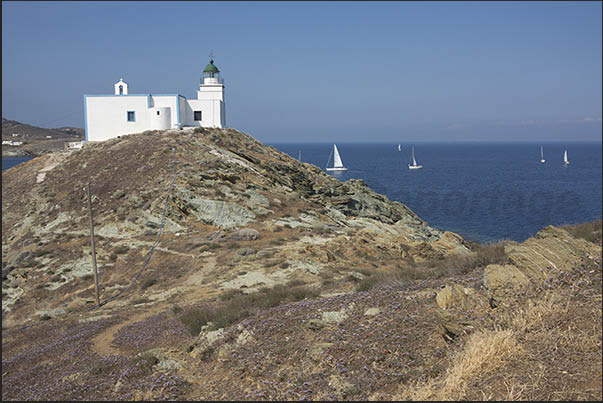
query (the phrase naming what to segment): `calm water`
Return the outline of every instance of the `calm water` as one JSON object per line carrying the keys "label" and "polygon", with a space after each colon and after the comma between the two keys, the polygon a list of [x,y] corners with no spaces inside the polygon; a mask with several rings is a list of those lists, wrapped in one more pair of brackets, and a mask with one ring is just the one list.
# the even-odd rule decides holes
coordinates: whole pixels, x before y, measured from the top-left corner
{"label": "calm water", "polygon": [[[423,165],[422,169],[410,171],[407,167],[411,152],[411,144],[402,144],[402,152],[397,152],[397,144],[353,144],[339,143],[338,148],[347,171],[330,174],[343,181],[352,178],[363,178],[373,190],[405,204],[433,227],[457,232],[467,239],[484,242],[502,239],[524,240],[545,226],[578,223],[602,218],[602,160],[601,143],[544,144],[545,163],[540,165],[540,144],[475,144],[447,144],[427,143],[415,145],[415,153],[418,163]],[[301,153],[302,161],[312,163],[324,169],[332,149],[331,144],[271,144],[295,158]],[[30,159],[30,157],[2,157],[2,170]],[[564,168],[562,161],[563,149],[568,149],[569,166]]]}
{"label": "calm water", "polygon": [[35,157],[2,157],[2,169],[3,171],[19,164],[30,160],[34,158]]}
{"label": "calm water", "polygon": [[[405,204],[433,227],[457,232],[467,239],[484,242],[506,239],[523,241],[545,226],[584,222],[601,218],[602,210],[602,160],[601,143],[544,144],[544,164],[540,164],[540,144],[510,143],[487,144],[481,143],[432,143],[414,144],[417,162],[424,168],[410,171],[407,166],[411,155],[411,144],[402,144],[402,152],[397,152],[397,144],[355,144],[337,143],[338,148],[347,171],[330,174],[343,181],[352,178],[362,178],[373,190]],[[324,170],[333,144],[271,144],[297,159],[301,150],[301,161],[312,163]],[[563,167],[563,150],[568,149],[569,167]]]}

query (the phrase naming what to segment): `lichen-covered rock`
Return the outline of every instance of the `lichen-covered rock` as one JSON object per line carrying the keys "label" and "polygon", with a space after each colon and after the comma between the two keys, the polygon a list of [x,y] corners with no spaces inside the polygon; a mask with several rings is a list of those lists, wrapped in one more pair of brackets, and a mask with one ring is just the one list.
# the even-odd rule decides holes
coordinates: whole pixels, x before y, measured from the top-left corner
{"label": "lichen-covered rock", "polygon": [[529,285],[530,279],[514,265],[503,265],[493,264],[487,266],[484,273],[483,283],[490,301],[493,306],[499,305],[516,294]]}
{"label": "lichen-covered rock", "polygon": [[344,320],[348,318],[348,314],[343,310],[338,311],[322,312],[321,319],[326,323],[340,323],[344,321]]}
{"label": "lichen-covered rock", "polygon": [[512,264],[516,266],[525,276],[539,283],[562,271],[568,271],[573,269],[581,257],[585,254],[592,257],[601,255],[601,247],[585,240],[573,238],[567,231],[550,226],[538,232],[536,237],[527,240],[521,244],[511,244],[505,245],[505,252]]}
{"label": "lichen-covered rock", "polygon": [[255,240],[259,239],[260,235],[259,231],[256,230],[252,228],[245,228],[239,230],[232,233],[228,236],[228,239],[233,240],[242,241],[246,241]]}
{"label": "lichen-covered rock", "polygon": [[452,307],[465,310],[471,309],[480,304],[478,297],[473,289],[464,287],[458,284],[454,284],[450,285],[447,285],[436,293],[436,302],[441,309],[446,309]]}
{"label": "lichen-covered rock", "polygon": [[436,313],[441,333],[444,337],[446,339],[450,341],[457,337],[470,333],[474,328],[473,322],[467,319],[462,316],[446,310],[438,310]]}
{"label": "lichen-covered rock", "polygon": [[311,345],[309,349],[309,354],[311,359],[317,362],[321,361],[324,357],[325,350],[333,346],[333,343],[326,342],[322,342],[320,343],[316,343]]}

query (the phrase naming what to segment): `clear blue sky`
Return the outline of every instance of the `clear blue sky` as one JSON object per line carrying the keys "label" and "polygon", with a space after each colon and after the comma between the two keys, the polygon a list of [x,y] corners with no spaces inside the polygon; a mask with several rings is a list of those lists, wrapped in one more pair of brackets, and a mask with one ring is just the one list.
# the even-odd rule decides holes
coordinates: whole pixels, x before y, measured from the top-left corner
{"label": "clear blue sky", "polygon": [[212,49],[226,85],[227,124],[266,142],[351,141],[565,140],[602,140],[602,2],[586,2],[238,2],[2,2],[2,117],[46,127],[69,126],[83,127],[83,94],[112,94],[114,82],[124,76],[132,93],[179,93],[192,99]]}

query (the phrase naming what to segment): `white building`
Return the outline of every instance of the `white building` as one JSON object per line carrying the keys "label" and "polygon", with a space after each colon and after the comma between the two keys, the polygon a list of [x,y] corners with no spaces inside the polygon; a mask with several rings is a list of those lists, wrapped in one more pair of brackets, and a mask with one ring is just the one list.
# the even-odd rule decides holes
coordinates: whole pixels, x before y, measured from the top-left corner
{"label": "white building", "polygon": [[66,143],[66,148],[69,149],[82,149],[83,145],[83,141],[78,141],[80,142],[70,142]]}
{"label": "white building", "polygon": [[224,89],[223,80],[219,78],[219,69],[214,65],[214,61],[210,59],[209,64],[204,68],[202,81],[197,92],[197,99],[190,99],[178,94],[128,94],[128,84],[121,79],[114,86],[114,94],[108,95],[84,95],[85,141],[102,141],[122,135],[142,132],[148,130],[158,130],[183,127],[216,127],[221,128],[226,126],[225,116]]}

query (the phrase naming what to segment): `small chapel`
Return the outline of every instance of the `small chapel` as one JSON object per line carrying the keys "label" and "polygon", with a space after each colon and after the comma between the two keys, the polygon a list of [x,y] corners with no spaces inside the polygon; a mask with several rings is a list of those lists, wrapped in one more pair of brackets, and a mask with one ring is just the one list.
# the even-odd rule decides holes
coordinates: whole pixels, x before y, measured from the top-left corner
{"label": "small chapel", "polygon": [[224,83],[218,68],[211,57],[209,63],[203,71],[203,76],[198,90],[196,99],[189,99],[179,94],[130,94],[128,84],[121,78],[114,86],[114,94],[102,95],[84,95],[85,141],[102,141],[123,135],[137,133],[149,130],[161,130],[186,127],[208,127],[221,128],[226,127],[224,95]]}

